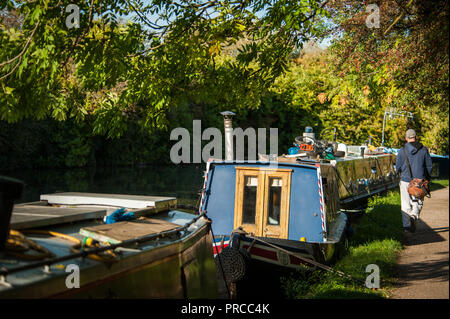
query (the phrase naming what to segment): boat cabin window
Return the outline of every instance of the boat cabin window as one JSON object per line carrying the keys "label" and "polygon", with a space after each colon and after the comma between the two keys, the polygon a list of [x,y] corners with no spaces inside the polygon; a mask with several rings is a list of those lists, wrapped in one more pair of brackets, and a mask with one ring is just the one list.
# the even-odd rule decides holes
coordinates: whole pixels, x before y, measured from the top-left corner
{"label": "boat cabin window", "polygon": [[268,218],[267,223],[271,225],[280,225],[280,213],[282,185],[282,178],[270,178],[269,187],[269,197]]}
{"label": "boat cabin window", "polygon": [[243,218],[242,222],[248,224],[255,224],[256,208],[257,192],[258,180],[257,176],[245,176],[245,182],[243,198]]}
{"label": "boat cabin window", "polygon": [[236,182],[234,228],[242,227],[247,232],[259,236],[278,238],[287,238],[288,234],[289,206],[290,186],[292,169],[274,168],[258,167],[250,166],[248,167],[236,167]]}

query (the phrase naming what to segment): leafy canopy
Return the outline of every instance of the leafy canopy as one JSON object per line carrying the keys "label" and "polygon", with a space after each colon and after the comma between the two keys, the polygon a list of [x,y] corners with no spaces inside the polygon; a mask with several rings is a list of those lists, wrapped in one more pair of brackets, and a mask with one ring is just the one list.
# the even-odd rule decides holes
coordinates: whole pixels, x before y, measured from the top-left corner
{"label": "leafy canopy", "polygon": [[[207,1],[135,0],[45,0],[23,1],[1,0],[0,8],[0,119],[12,122],[28,117],[44,118],[49,115],[61,121],[71,117],[79,121],[92,122],[94,133],[105,134],[111,137],[120,136],[126,128],[126,119],[134,118],[147,128],[167,128],[167,112],[190,101],[208,100],[212,97],[225,108],[257,107],[260,103],[257,92],[271,84],[286,68],[289,53],[308,39],[319,36],[323,29],[322,17],[328,14],[324,9],[325,1],[311,0],[294,1],[286,0]],[[72,4],[79,6],[79,28],[68,28],[65,19],[74,19],[67,7]]]}

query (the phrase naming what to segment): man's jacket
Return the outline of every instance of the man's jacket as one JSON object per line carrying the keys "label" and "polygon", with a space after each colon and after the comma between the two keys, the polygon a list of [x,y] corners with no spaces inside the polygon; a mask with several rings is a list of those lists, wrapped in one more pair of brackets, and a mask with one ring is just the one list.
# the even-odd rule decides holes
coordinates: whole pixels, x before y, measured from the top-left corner
{"label": "man's jacket", "polygon": [[[399,150],[397,155],[396,166],[397,171],[401,173],[401,180],[406,182],[410,182],[413,178],[426,179],[431,179],[432,161],[428,151],[421,143],[416,141],[411,143],[406,143],[404,147]],[[405,158],[403,149],[405,149],[407,154],[413,176],[411,179]]]}

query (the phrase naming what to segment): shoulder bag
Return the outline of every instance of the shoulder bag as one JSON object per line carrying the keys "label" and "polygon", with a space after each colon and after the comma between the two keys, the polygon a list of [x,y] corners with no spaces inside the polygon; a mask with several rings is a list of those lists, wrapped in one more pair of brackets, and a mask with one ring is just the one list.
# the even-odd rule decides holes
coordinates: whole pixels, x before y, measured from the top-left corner
{"label": "shoulder bag", "polygon": [[403,148],[403,150],[408,169],[411,180],[408,186],[408,193],[413,196],[421,200],[423,200],[426,195],[429,199],[431,196],[429,186],[429,181],[426,179],[413,178],[412,172],[407,154],[405,148]]}

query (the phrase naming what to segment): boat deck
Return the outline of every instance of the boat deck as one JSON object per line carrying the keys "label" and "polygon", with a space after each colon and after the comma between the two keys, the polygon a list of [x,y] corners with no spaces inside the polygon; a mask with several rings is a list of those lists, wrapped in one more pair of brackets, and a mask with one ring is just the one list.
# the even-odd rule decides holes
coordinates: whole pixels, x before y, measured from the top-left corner
{"label": "boat deck", "polygon": [[41,195],[39,200],[46,202],[51,205],[102,205],[122,207],[127,207],[133,209],[137,209],[149,207],[154,207],[158,208],[169,205],[173,205],[177,200],[173,197],[145,196],[137,195],[113,194],[84,193],[74,192],[64,192],[66,193],[47,194]]}
{"label": "boat deck", "polygon": [[104,194],[68,192],[64,193],[48,194],[41,195],[41,201],[23,204],[15,205],[12,213],[10,225],[11,229],[23,229],[48,226],[84,220],[91,220],[101,218],[108,215],[118,208],[123,207],[136,212],[138,216],[170,209],[176,205],[176,198],[172,197],[143,196],[115,194]]}
{"label": "boat deck", "polygon": [[[183,229],[180,229],[199,215],[175,210],[176,199],[171,197],[139,196],[124,195],[118,196],[111,196],[113,205],[106,205],[108,196],[93,194],[75,196],[77,200],[84,198],[90,200],[74,206],[73,193],[42,195],[43,201],[16,205],[12,214],[10,228],[25,234],[26,238],[45,248],[53,254],[52,258],[28,260],[4,253],[0,254],[0,296],[18,297],[44,295],[35,289],[44,283],[55,293],[62,290],[60,281],[67,276],[66,267],[75,263],[84,275],[85,282],[91,282],[147,264],[179,253],[185,242],[196,236],[198,230],[205,227],[206,221],[201,218]],[[74,254],[74,241],[68,240],[64,234],[82,243],[88,237],[103,243],[102,248],[107,243],[120,246],[113,248],[118,260],[110,264],[81,256],[68,257]],[[135,201],[131,206],[141,206],[137,209],[126,206],[126,210],[135,212],[136,220],[117,222],[113,224],[105,224],[102,219],[131,200]],[[176,233],[166,236],[153,236],[165,231],[180,230]],[[133,244],[126,242],[141,238],[148,238]],[[30,229],[48,233],[44,234],[28,232]],[[49,284],[57,279],[58,285]],[[36,252],[25,252],[32,255]]]}

